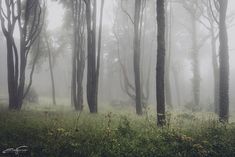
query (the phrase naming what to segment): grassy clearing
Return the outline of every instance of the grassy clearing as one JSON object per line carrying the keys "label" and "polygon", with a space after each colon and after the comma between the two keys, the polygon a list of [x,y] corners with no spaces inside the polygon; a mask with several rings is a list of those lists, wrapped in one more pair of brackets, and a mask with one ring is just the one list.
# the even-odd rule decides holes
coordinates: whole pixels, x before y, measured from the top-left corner
{"label": "grassy clearing", "polygon": [[217,122],[214,115],[210,113],[199,113],[195,114],[183,113],[174,113],[168,114],[167,126],[164,128],[157,128],[155,116],[154,112],[149,112],[149,114],[138,118],[134,113],[124,112],[119,112],[115,114],[114,112],[103,112],[97,115],[91,115],[86,110],[80,114],[69,110],[63,111],[59,108],[55,110],[45,106],[44,108],[33,110],[28,106],[21,112],[12,112],[4,111],[0,112],[0,150],[10,147],[16,147],[20,145],[27,145],[31,147],[33,156],[38,157],[71,157],[75,156],[88,157],[96,157],[100,156],[105,157],[134,157],[154,156],[159,157],[218,157],[231,157],[235,156],[235,124],[223,125]]}

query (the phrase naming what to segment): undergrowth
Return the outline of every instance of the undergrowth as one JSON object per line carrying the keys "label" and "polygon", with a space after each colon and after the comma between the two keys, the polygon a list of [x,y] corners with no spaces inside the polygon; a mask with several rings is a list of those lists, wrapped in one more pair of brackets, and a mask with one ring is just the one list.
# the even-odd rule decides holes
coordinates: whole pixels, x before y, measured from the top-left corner
{"label": "undergrowth", "polygon": [[[201,116],[186,113],[178,114],[168,114],[167,123],[166,127],[162,128],[156,127],[156,120],[154,114],[140,117],[131,114],[115,114],[110,112],[96,115],[83,112],[83,113],[55,111],[33,111],[11,112],[5,111],[0,113],[0,151],[10,147],[16,147],[22,145],[30,146],[33,157],[128,157],[231,157],[235,156],[235,124],[229,124],[227,125],[221,124],[205,113]],[[203,115],[208,119],[202,118]]]}

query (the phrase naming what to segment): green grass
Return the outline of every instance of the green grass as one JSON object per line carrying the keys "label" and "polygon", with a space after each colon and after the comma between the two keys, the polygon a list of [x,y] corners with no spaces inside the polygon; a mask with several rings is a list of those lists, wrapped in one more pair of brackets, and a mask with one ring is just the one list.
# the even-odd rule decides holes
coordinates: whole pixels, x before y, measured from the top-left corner
{"label": "green grass", "polygon": [[154,156],[159,157],[231,157],[235,156],[235,124],[233,123],[226,125],[221,124],[216,121],[216,117],[211,113],[199,113],[195,114],[183,113],[172,113],[167,115],[167,125],[164,129],[156,127],[156,116],[153,110],[148,112],[150,114],[139,117],[132,112],[126,109],[115,113],[111,108],[98,114],[89,114],[86,110],[80,114],[69,110],[61,110],[61,108],[56,108],[45,106],[36,110],[26,106],[22,112],[9,112],[5,110],[0,111],[0,150],[10,147],[16,147],[22,145],[26,145],[31,146],[33,157],[125,157],[150,157]]}

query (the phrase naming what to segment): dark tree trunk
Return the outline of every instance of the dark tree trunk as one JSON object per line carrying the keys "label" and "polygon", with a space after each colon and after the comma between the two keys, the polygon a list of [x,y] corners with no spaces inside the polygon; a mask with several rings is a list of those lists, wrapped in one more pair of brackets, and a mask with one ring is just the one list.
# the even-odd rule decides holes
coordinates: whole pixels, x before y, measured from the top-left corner
{"label": "dark tree trunk", "polygon": [[157,5],[157,17],[158,31],[157,42],[158,40],[157,57],[156,76],[156,88],[157,106],[157,122],[158,126],[164,126],[166,122],[165,119],[165,93],[164,82],[165,64],[165,15],[164,0],[158,0],[156,1]]}
{"label": "dark tree trunk", "polygon": [[84,42],[85,38],[84,34],[85,24],[85,6],[82,0],[73,0],[71,4],[72,4],[73,16],[73,49],[72,68],[72,72],[71,91],[71,98],[72,104],[75,108],[76,111],[81,111],[83,108],[83,80],[85,65],[85,57]]}
{"label": "dark tree trunk", "polygon": [[96,23],[97,17],[96,19],[97,4],[96,0],[87,0],[86,3],[86,11],[87,31],[87,49],[88,53],[87,66],[87,98],[89,109],[91,113],[97,113],[98,111],[98,86],[99,80],[98,82],[99,74],[101,46],[102,22],[103,9],[104,1],[102,0],[101,5],[100,20],[99,27],[98,48],[98,53],[96,50]]}
{"label": "dark tree trunk", "polygon": [[[43,24],[42,20],[44,20],[43,17],[44,11],[41,7],[41,2],[37,1],[31,4],[31,1],[26,1],[24,8],[22,6],[22,2],[20,1],[15,2],[9,1],[4,2],[0,1],[0,17],[2,30],[4,35],[6,39],[7,49],[7,61],[8,83],[9,105],[9,110],[21,110],[23,101],[29,90],[32,83],[32,77],[34,70],[34,68],[31,69],[29,84],[25,91],[25,77],[27,61],[29,52],[32,45],[39,35]],[[21,46],[17,47],[15,39],[13,35],[16,29],[16,25],[20,35],[19,41]],[[34,60],[33,67],[35,66],[36,60]],[[24,17],[24,20],[21,19]]]}
{"label": "dark tree trunk", "polygon": [[8,87],[9,103],[9,109],[12,110],[17,110],[18,106],[17,93],[17,84],[15,79],[14,70],[13,52],[13,51],[11,38],[10,40],[8,36],[6,43],[7,41],[7,65],[8,81]]}
{"label": "dark tree trunk", "polygon": [[219,34],[220,48],[219,52],[220,72],[220,99],[219,110],[220,108],[219,114],[220,120],[224,122],[228,122],[229,116],[229,62],[228,43],[228,39],[226,21],[226,17],[228,0],[218,0],[220,6],[219,9],[220,16],[219,21]]}
{"label": "dark tree trunk", "polygon": [[93,25],[96,25],[96,2],[94,5],[94,11],[91,7],[91,0],[87,0],[86,3],[86,12],[87,30],[87,49],[88,53],[87,64],[87,99],[89,108],[91,113],[97,113],[97,111],[96,92],[96,26]]}
{"label": "dark tree trunk", "polygon": [[134,50],[134,59],[133,63],[134,63],[135,87],[135,94],[136,108],[136,112],[138,115],[142,115],[143,114],[142,107],[141,85],[140,74],[140,47],[141,43],[140,28],[140,22],[141,4],[141,0],[135,0],[135,8],[134,25],[134,44],[133,42]]}

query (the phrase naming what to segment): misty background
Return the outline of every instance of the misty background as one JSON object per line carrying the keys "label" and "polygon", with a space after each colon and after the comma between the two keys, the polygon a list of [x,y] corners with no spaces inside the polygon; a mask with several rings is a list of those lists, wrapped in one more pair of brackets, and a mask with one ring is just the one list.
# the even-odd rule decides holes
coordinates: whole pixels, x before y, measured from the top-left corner
{"label": "misty background", "polygon": [[[99,93],[99,101],[101,105],[107,105],[119,102],[124,102],[131,105],[134,104],[122,89],[123,77],[119,63],[117,43],[114,33],[114,29],[122,35],[120,42],[120,56],[128,71],[129,77],[133,79],[132,55],[133,53],[132,46],[133,26],[128,18],[117,6],[117,1],[106,0],[104,8],[103,25],[103,32],[101,58],[101,73]],[[170,78],[172,93],[172,98],[173,106],[182,106],[186,105],[192,101],[192,75],[190,55],[191,44],[190,35],[187,30],[190,26],[190,20],[187,13],[180,4],[173,3],[172,18],[172,38],[171,51],[172,49]],[[155,1],[148,0],[146,8],[148,13],[144,17],[144,24],[141,53],[142,57],[141,66],[143,70],[143,78],[147,75],[150,66],[150,87],[149,104],[154,105],[156,101],[155,86],[155,73],[157,49],[157,42]],[[72,57],[72,50],[67,44],[63,48],[58,51],[53,51],[53,63],[56,91],[56,97],[59,101],[56,102],[60,105],[70,104]],[[200,105],[206,110],[213,106],[213,73],[211,55],[211,46],[209,37],[204,43],[200,50],[199,54],[201,81],[201,100]],[[47,19],[48,23],[48,29],[53,40],[54,47],[58,46],[57,40],[62,38],[66,40],[68,34],[66,35],[66,9],[62,4],[54,1],[48,0],[48,15]],[[33,80],[32,88],[35,89],[39,96],[40,103],[51,103],[51,87],[49,67],[47,59],[42,59],[36,68]],[[230,108],[233,112],[235,108],[235,44],[235,21],[232,21],[228,26],[230,65]],[[7,89],[6,46],[4,37],[1,31],[0,38],[0,98],[7,98]],[[198,33],[199,38],[203,38],[209,34],[203,26],[198,23]],[[235,14],[235,1],[231,0],[229,2],[228,14]],[[179,89],[176,88],[175,79],[176,72],[178,76]],[[83,82],[85,88],[86,82],[86,74]],[[181,96],[177,95],[179,91]],[[120,26],[118,29],[116,25]]]}

